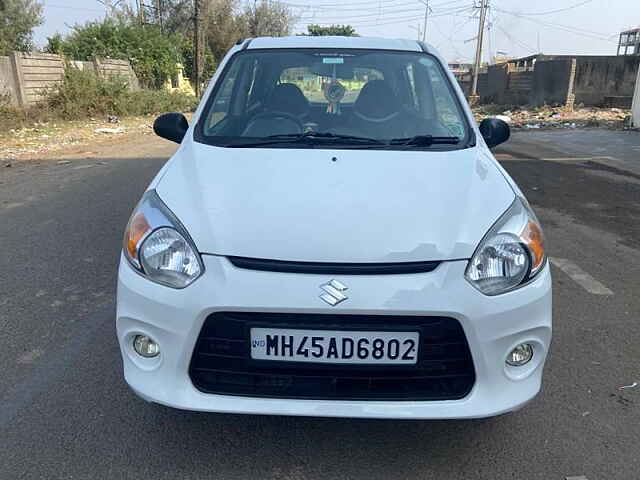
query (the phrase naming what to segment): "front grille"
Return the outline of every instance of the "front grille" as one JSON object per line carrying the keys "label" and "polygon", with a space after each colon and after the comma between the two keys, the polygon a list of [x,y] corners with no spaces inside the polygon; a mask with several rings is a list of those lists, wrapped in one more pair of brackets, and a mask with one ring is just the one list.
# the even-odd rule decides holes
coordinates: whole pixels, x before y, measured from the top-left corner
{"label": "front grille", "polygon": [[[246,312],[216,312],[206,319],[195,347],[190,366],[190,377],[195,387],[205,393],[262,397],[302,399],[379,400],[450,400],[464,398],[471,390],[475,381],[474,366],[464,331],[456,319],[445,317],[434,317],[370,315],[289,314]],[[254,360],[250,356],[250,331],[251,327],[309,329],[399,331],[419,331],[421,340],[418,362],[414,365],[363,365],[323,364]]]}
{"label": "front grille", "polygon": [[424,273],[433,272],[442,262],[436,261],[402,262],[396,263],[333,263],[288,261],[229,256],[228,259],[235,267],[253,270],[288,273],[311,274],[344,275],[382,275]]}

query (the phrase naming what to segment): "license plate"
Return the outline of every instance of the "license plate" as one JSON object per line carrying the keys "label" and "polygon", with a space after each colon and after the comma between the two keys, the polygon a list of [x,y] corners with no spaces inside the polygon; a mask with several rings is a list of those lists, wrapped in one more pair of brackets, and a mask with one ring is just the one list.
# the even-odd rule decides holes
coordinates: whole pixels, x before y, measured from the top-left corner
{"label": "license plate", "polygon": [[419,344],[419,332],[344,331],[258,328],[251,328],[251,358],[258,360],[274,360],[279,361],[348,364],[413,364],[417,363]]}

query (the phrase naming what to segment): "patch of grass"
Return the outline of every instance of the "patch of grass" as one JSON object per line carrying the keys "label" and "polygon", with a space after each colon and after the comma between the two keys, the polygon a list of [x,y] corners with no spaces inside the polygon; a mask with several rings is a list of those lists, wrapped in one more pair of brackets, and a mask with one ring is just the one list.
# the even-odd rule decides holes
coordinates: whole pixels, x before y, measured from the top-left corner
{"label": "patch of grass", "polygon": [[124,115],[130,115],[135,116],[162,113],[171,112],[193,112],[197,106],[198,102],[195,96],[180,92],[171,92],[167,90],[141,90],[134,92],[128,92],[125,96],[126,105],[121,105],[121,110]]}
{"label": "patch of grass", "polygon": [[125,80],[119,78],[103,79],[98,77],[92,72],[79,70],[68,66],[63,80],[60,84],[43,92],[43,100],[35,105],[23,108],[8,105],[8,102],[0,101],[0,128],[3,132],[35,124],[57,120],[80,120],[88,118],[98,118],[113,115],[122,117],[147,115],[174,111],[183,112],[193,111],[197,105],[197,98],[182,92],[172,92],[165,90],[130,90]]}

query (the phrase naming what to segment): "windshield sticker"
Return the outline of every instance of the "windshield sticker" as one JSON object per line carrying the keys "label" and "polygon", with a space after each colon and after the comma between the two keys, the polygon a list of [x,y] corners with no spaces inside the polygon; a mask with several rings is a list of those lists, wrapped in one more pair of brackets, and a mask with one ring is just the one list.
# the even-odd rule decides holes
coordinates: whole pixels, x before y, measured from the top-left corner
{"label": "windshield sticker", "polygon": [[326,64],[342,64],[344,63],[344,59],[342,58],[338,58],[324,57],[323,59],[323,63]]}

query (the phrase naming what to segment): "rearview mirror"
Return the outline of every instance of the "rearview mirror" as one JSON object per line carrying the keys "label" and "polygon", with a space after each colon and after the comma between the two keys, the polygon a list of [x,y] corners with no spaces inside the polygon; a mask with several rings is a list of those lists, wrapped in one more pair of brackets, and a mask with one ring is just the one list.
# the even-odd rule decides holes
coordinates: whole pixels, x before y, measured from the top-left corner
{"label": "rearview mirror", "polygon": [[188,122],[184,115],[180,113],[165,113],[167,114],[160,115],[154,122],[153,128],[156,135],[166,139],[177,143],[181,143],[189,127]]}
{"label": "rearview mirror", "polygon": [[507,141],[510,137],[510,128],[508,124],[502,120],[495,118],[486,118],[479,124],[479,129],[488,147],[493,148],[498,145]]}

